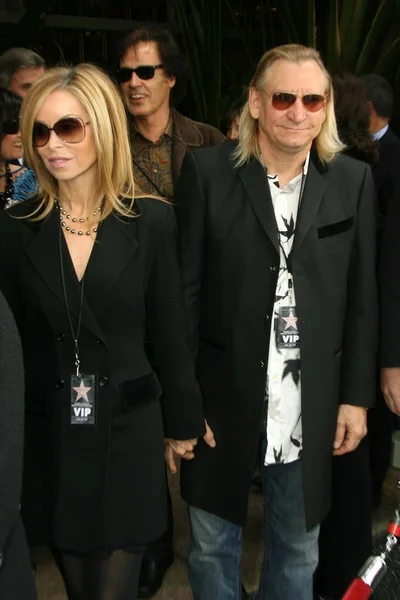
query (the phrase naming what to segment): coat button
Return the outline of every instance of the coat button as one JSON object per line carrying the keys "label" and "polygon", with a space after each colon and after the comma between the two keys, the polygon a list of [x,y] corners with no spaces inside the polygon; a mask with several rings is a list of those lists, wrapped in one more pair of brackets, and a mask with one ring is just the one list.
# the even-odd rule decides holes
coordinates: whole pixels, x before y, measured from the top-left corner
{"label": "coat button", "polygon": [[66,338],[65,334],[61,333],[57,335],[57,341],[60,342],[64,342]]}
{"label": "coat button", "polygon": [[265,365],[264,361],[260,360],[259,362],[259,366],[262,368],[266,367],[265,366]]}
{"label": "coat button", "polygon": [[265,314],[264,317],[265,321],[269,321],[270,320],[270,316],[269,314]]}
{"label": "coat button", "polygon": [[96,341],[97,344],[101,344],[101,340],[97,338]]}
{"label": "coat button", "polygon": [[104,387],[108,385],[108,378],[106,377],[101,377],[99,381],[99,383],[100,387]]}
{"label": "coat button", "polygon": [[59,390],[63,389],[65,384],[64,381],[65,380],[59,380],[55,383],[55,387],[58,391]]}
{"label": "coat button", "polygon": [[271,265],[269,268],[271,273],[272,271],[273,273],[277,271],[278,269],[279,268],[275,265]]}

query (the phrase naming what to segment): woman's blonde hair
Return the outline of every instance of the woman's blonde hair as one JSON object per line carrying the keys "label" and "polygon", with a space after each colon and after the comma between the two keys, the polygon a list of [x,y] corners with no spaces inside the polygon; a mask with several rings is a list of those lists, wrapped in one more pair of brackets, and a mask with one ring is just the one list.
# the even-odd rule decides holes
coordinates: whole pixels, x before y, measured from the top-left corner
{"label": "woman's blonde hair", "polygon": [[[332,85],[331,77],[325,67],[318,51],[313,48],[295,44],[288,44],[274,48],[264,54],[258,64],[257,69],[250,83],[249,89],[254,89],[259,92],[264,91],[269,71],[274,62],[280,59],[298,63],[303,61],[314,60],[322,70],[327,82],[325,91],[326,97],[326,118],[318,135],[315,140],[316,149],[320,160],[325,163],[333,160],[336,155],[343,150],[344,146],[340,140],[337,129],[334,109]],[[239,127],[239,142],[234,154],[235,165],[240,166],[244,164],[253,156],[261,160],[261,154],[257,138],[258,132],[258,121],[251,116],[248,100],[242,110]]]}
{"label": "woman's blonde hair", "polygon": [[96,148],[98,175],[98,189],[94,191],[93,204],[103,203],[100,219],[104,219],[113,211],[122,216],[132,216],[134,200],[134,181],[131,152],[128,135],[128,126],[126,114],[119,91],[104,71],[93,65],[84,63],[73,67],[57,67],[49,70],[36,81],[23,101],[21,113],[21,134],[25,160],[34,171],[39,185],[39,205],[31,215],[38,219],[44,218],[52,211],[58,195],[58,182],[46,168],[37,150],[33,144],[32,135],[34,124],[41,106],[51,93],[58,91],[66,91],[77,99],[88,114]]}

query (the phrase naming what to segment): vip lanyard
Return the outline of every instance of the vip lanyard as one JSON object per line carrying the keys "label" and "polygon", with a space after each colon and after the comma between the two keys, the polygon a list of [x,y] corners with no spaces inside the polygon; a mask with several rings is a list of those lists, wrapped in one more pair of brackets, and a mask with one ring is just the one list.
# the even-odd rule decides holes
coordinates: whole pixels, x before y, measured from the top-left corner
{"label": "vip lanyard", "polygon": [[64,299],[67,316],[74,345],[75,364],[76,370],[76,376],[80,378],[80,364],[79,341],[82,319],[84,295],[84,290],[85,274],[82,278],[80,284],[80,304],[78,318],[77,329],[75,330],[73,326],[68,300],[63,262],[62,241],[62,232],[60,226],[59,231],[59,248],[60,268],[63,292]]}
{"label": "vip lanyard", "polygon": [[296,220],[296,225],[293,232],[293,240],[292,247],[288,255],[286,253],[283,244],[281,235],[278,230],[279,241],[279,245],[283,255],[286,265],[288,273],[289,302],[292,303],[293,297],[293,281],[292,258],[294,241],[297,227],[301,204],[303,198],[306,179],[305,169],[305,165],[303,165],[302,170],[300,189],[299,196],[297,213]]}

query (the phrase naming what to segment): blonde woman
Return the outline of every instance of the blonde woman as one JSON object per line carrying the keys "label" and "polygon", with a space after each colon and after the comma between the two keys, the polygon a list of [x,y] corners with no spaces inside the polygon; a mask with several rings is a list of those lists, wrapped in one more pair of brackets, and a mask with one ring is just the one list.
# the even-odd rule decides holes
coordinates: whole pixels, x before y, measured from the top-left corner
{"label": "blonde woman", "polygon": [[[190,457],[197,437],[203,435],[204,423],[201,399],[185,337],[174,236],[175,225],[173,207],[155,198],[134,199],[134,187],[125,113],[118,91],[100,69],[85,64],[72,68],[51,69],[35,83],[25,100],[21,115],[21,129],[26,158],[36,173],[40,189],[36,197],[13,207],[0,220],[1,247],[0,284],[14,312],[21,335],[26,367],[26,423],[24,479],[22,514],[30,543],[50,545],[61,571],[70,600],[130,600],[135,599],[143,545],[161,535],[166,527],[166,485],[164,459],[164,436],[168,437],[175,451]],[[144,349],[145,336],[150,334],[158,377],[153,371]]]}

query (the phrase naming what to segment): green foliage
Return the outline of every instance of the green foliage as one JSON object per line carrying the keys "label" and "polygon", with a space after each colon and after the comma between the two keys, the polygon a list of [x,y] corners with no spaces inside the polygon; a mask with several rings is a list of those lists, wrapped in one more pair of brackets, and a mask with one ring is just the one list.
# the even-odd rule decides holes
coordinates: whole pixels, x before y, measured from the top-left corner
{"label": "green foliage", "polygon": [[[318,48],[329,70],[344,69],[360,74],[367,72],[378,72],[394,84],[400,71],[400,0],[273,0],[174,0],[175,11],[185,48],[191,64],[191,87],[197,118],[219,126],[221,115],[225,112],[229,96],[233,100],[239,95],[241,85],[247,85],[263,52],[276,45],[284,43],[300,43]],[[235,39],[238,48],[232,56],[224,51],[228,38]]]}
{"label": "green foliage", "polygon": [[222,61],[222,22],[221,18],[222,0],[175,0],[175,15],[181,31],[183,44],[190,63],[190,84],[197,119],[219,126],[221,111],[221,103],[222,83],[221,79]]}

